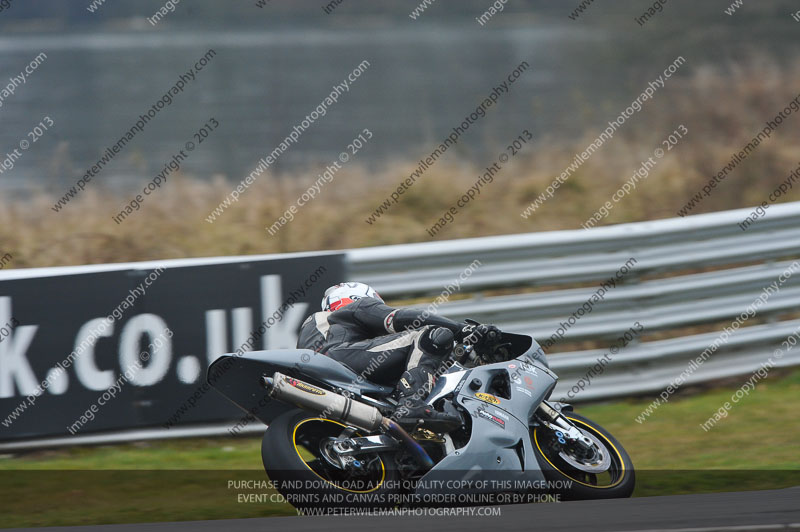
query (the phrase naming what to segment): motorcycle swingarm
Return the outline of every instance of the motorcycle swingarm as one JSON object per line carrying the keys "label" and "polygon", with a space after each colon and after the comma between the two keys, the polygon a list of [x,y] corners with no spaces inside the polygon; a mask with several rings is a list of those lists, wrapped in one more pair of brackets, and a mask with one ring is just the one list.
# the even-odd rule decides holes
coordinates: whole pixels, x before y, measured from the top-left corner
{"label": "motorcycle swingarm", "polygon": [[333,443],[333,449],[340,455],[348,455],[352,456],[361,454],[395,450],[400,448],[400,444],[394,439],[385,435],[373,435],[375,436],[348,438],[339,440]]}

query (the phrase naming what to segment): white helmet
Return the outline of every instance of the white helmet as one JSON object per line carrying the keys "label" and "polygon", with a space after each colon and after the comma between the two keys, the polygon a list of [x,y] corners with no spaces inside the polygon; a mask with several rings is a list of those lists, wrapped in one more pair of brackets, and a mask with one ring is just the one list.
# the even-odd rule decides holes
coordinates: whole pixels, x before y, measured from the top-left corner
{"label": "white helmet", "polygon": [[362,298],[371,297],[378,299],[382,302],[384,301],[377,292],[371,287],[363,283],[355,282],[342,283],[332,286],[326,290],[322,300],[321,307],[323,311],[334,311],[339,309]]}

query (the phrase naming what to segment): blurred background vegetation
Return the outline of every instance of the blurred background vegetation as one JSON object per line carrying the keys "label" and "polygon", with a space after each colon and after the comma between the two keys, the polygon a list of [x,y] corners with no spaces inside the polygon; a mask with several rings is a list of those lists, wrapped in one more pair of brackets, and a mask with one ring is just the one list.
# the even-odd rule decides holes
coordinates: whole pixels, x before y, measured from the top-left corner
{"label": "blurred background vegetation", "polygon": [[[159,0],[104,4],[91,14],[83,3],[36,0],[14,3],[0,15],[0,73],[14,76],[41,50],[49,59],[0,107],[0,148],[14,147],[43,116],[51,116],[57,125],[0,178],[0,251],[15,256],[8,268],[342,248],[431,240],[426,231],[524,128],[536,137],[434,240],[499,234],[577,228],[623,184],[671,131],[683,124],[690,132],[600,225],[671,217],[800,91],[800,49],[792,1],[749,3],[732,17],[722,13],[730,2],[674,0],[641,28],[635,21],[653,2],[594,3],[576,21],[567,18],[575,7],[572,2],[514,1],[482,28],[473,20],[490,6],[485,0],[437,1],[416,21],[407,16],[416,3],[346,0],[328,16],[318,1],[220,3],[203,0],[181,3],[154,28],[145,20],[164,4]],[[800,117],[793,116],[692,213],[752,206],[761,202],[800,163]],[[364,220],[446,135],[523,59],[532,68],[387,213],[370,226]],[[209,47],[219,55],[81,194],[59,213],[50,207]],[[364,58],[372,65],[342,98],[212,225],[204,220],[240,180]],[[679,54],[687,60],[677,74],[529,219],[518,214]],[[111,220],[212,115],[222,124],[169,181],[120,226]],[[363,127],[375,136],[275,237],[266,231]],[[796,189],[781,200],[800,200]]]}

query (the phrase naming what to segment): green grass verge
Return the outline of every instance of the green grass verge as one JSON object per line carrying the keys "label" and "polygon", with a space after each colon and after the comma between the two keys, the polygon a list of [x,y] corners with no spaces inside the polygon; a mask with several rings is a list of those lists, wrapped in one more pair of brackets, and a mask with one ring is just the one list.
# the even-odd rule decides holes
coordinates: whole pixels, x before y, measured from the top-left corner
{"label": "green grass verge", "polygon": [[[265,481],[260,459],[260,437],[177,440],[94,447],[86,447],[4,456],[0,460],[0,475],[3,487],[0,508],[2,527],[74,525],[255,517],[296,514],[288,504],[278,502],[273,491],[256,485],[242,486],[236,481]],[[638,471],[637,496],[715,491],[732,491],[786,487],[800,483],[800,459],[796,443],[800,437],[796,403],[800,393],[800,369],[758,382],[754,391],[733,406],[728,416],[707,432],[700,427],[732,395],[741,383],[689,396],[675,397],[660,407],[642,424],[634,419],[651,403],[650,397],[601,404],[579,406],[576,410],[606,427],[628,450]],[[248,500],[241,497],[259,495]]]}
{"label": "green grass verge", "polygon": [[[750,394],[734,403],[731,396],[751,377],[747,376],[731,380],[734,384],[690,396],[676,397],[659,407],[641,424],[635,420],[653,399],[639,399],[577,407],[580,413],[592,419],[611,432],[624,446],[631,456],[637,471],[637,486],[634,496],[643,496],[718,491],[736,491],[779,488],[800,485],[800,453],[796,442],[800,432],[797,410],[800,396],[800,370],[793,370],[758,382]],[[726,401],[732,405],[727,415],[706,432],[701,426],[719,410]]]}

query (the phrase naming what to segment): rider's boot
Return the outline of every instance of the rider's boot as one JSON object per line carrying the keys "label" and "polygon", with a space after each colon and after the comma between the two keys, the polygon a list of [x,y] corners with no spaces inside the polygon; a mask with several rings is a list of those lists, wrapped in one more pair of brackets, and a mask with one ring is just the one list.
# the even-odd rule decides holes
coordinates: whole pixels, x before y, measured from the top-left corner
{"label": "rider's boot", "polygon": [[444,357],[449,354],[453,344],[453,334],[446,328],[437,328],[428,332],[420,339],[419,346],[423,352],[418,366],[407,370],[403,374],[397,386],[399,405],[392,417],[405,429],[411,430],[417,427],[423,428],[436,432],[447,432],[462,427],[461,416],[437,411],[425,402],[425,398],[429,395],[436,378],[435,369],[441,364]]}

